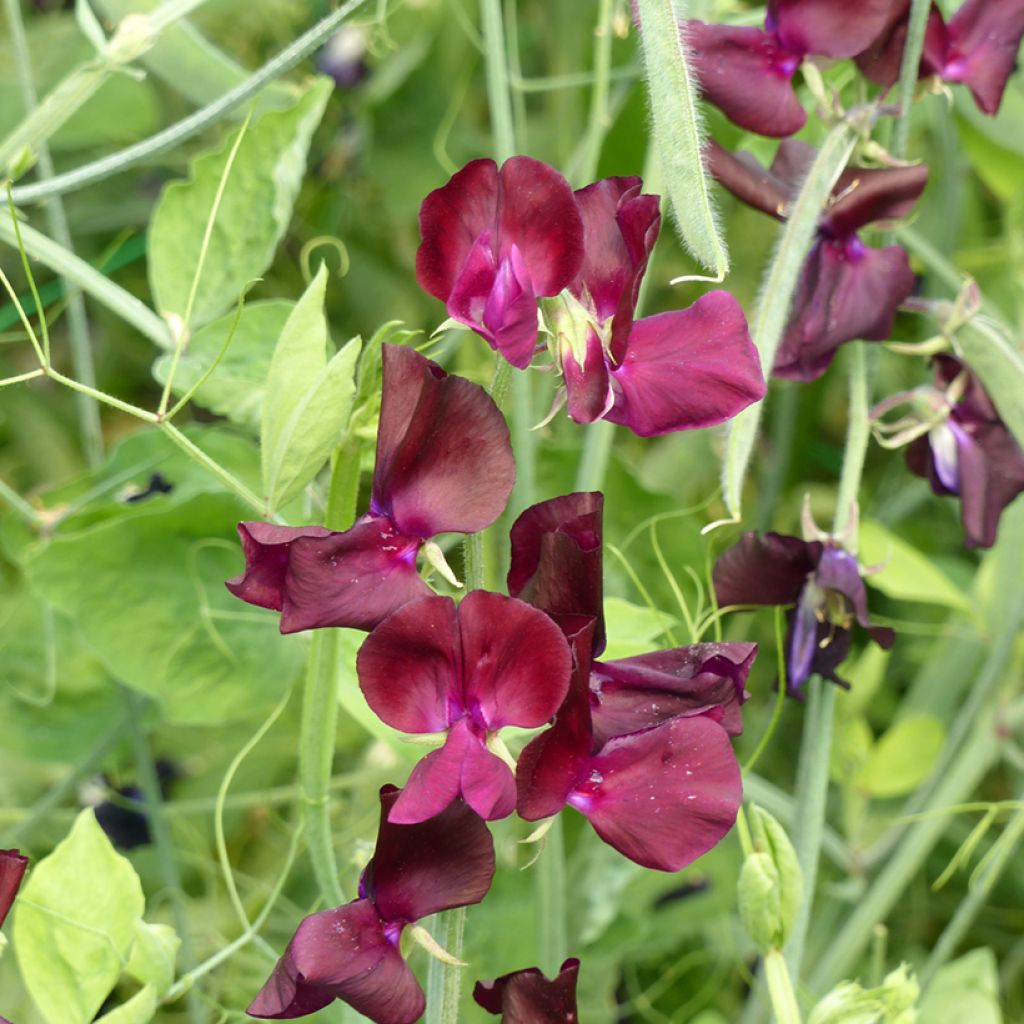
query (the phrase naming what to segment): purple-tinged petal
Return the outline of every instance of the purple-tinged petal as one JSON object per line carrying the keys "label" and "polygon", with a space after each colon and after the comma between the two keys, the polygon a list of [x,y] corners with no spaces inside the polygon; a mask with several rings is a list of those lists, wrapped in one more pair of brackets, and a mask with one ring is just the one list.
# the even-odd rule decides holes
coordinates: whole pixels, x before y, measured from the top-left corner
{"label": "purple-tinged petal", "polygon": [[461,645],[456,607],[449,597],[429,596],[405,605],[382,622],[365,640],[357,654],[357,671],[360,687],[371,709],[387,724],[406,733],[433,733],[445,730],[463,713],[461,686]]}
{"label": "purple-tinged petal", "polygon": [[861,52],[884,31],[892,16],[893,9],[901,4],[903,0],[860,0],[853,8],[847,0],[769,0],[767,7],[767,21],[785,47],[800,54],[814,54],[837,58],[851,57]]}
{"label": "purple-tinged petal", "polygon": [[501,1024],[578,1024],[576,992],[580,961],[571,957],[564,961],[557,976],[550,980],[537,968],[529,968],[510,973],[491,981],[476,982],[473,994],[474,1000],[489,1013],[502,1015]]}
{"label": "purple-tinged petal", "polygon": [[914,279],[906,253],[899,245],[880,250],[865,247],[855,235],[843,240],[821,239],[809,255],[803,267],[784,336],[777,352],[773,375],[787,379],[810,381],[822,375],[831,362],[839,345],[855,339],[878,341],[890,338],[897,309],[913,288]]}
{"label": "purple-tinged petal", "polygon": [[803,56],[782,46],[775,35],[752,27],[733,27],[690,20],[680,26],[692,54],[693,67],[705,99],[720,109],[727,118],[742,128],[770,137],[784,137],[799,131],[806,122],[806,113],[793,88],[792,79]]}
{"label": "purple-tinged petal", "polygon": [[850,689],[850,684],[837,673],[838,666],[848,657],[851,647],[851,631],[828,622],[816,622],[814,634],[809,643],[812,651],[811,663],[794,666],[789,663],[789,657],[795,645],[794,635],[797,613],[795,609],[789,616],[789,625],[785,641],[785,649],[787,653],[787,669],[786,694],[801,701],[805,698],[804,686],[808,678],[815,674],[845,689]]}
{"label": "purple-tinged petal", "polygon": [[600,339],[594,331],[589,330],[583,366],[579,364],[570,349],[566,346],[561,355],[562,373],[567,396],[567,412],[571,419],[578,423],[591,423],[604,417],[615,402],[608,365]]}
{"label": "purple-tinged petal", "polygon": [[870,624],[867,605],[867,593],[856,557],[841,548],[827,545],[815,572],[814,581],[820,588],[841,594],[849,603],[859,624],[865,628]]}
{"label": "purple-tinged petal", "polygon": [[467,804],[484,820],[498,820],[508,817],[515,810],[517,793],[515,779],[511,769],[502,759],[488,750],[481,740],[467,745],[466,755],[463,761],[461,775],[461,793]]}
{"label": "purple-tinged petal", "polygon": [[714,566],[712,576],[718,605],[782,605],[796,603],[810,573],[814,571],[822,556],[823,546],[819,541],[807,542],[795,537],[770,532],[762,536],[752,533],[744,533],[737,543],[722,553]]}
{"label": "purple-tinged petal", "polygon": [[464,598],[458,608],[463,669],[464,706],[478,724],[494,731],[508,724],[528,728],[542,726],[554,716],[568,691],[572,662],[570,648],[558,626],[545,614],[521,600],[483,591],[474,591]]}
{"label": "purple-tinged petal", "polygon": [[962,83],[969,87],[979,108],[986,114],[993,115],[998,111],[1007,82],[1016,65],[1017,56],[1024,30],[1024,0],[966,0],[948,22],[948,51],[940,73],[946,81]]}
{"label": "purple-tinged petal", "polygon": [[792,196],[796,195],[816,156],[816,149],[808,143],[798,139],[786,139],[779,144],[770,166],[770,173],[786,185]]}
{"label": "purple-tinged petal", "polygon": [[290,543],[280,629],[283,634],[314,628],[337,626],[371,630],[393,612],[407,603],[433,593],[416,571],[416,555],[421,543],[420,538],[401,535],[384,517],[366,516],[347,531],[300,537]]}
{"label": "purple-tinged petal", "polygon": [[678,716],[712,713],[729,735],[736,736],[742,733],[741,705],[748,698],[745,683],[757,653],[757,645],[748,643],[706,643],[653,652],[611,662],[595,662],[591,674],[591,711],[595,742],[599,747],[614,737],[641,731]]}
{"label": "purple-tinged petal", "polygon": [[404,825],[388,820],[400,794],[392,785],[381,789],[381,818],[375,854],[363,875],[360,889],[373,899],[382,917],[389,922],[410,923],[444,910],[479,903],[489,890],[495,870],[495,858],[492,838],[482,818],[458,799],[438,815],[417,824]]}
{"label": "purple-tinged petal", "polygon": [[893,220],[906,216],[923,191],[928,179],[928,167],[922,164],[912,166],[876,169],[852,167],[843,171],[833,192],[838,198],[832,203],[821,223],[821,229],[836,237],[847,236],[869,223],[885,219]]}
{"label": "purple-tinged petal", "polygon": [[611,372],[617,400],[605,419],[628,427],[639,436],[654,436],[680,430],[706,427],[722,423],[765,395],[765,384],[756,350],[750,338],[744,313],[736,300],[723,290],[707,293],[687,309],[659,314],[634,323],[624,360]]}
{"label": "purple-tinged petal", "polygon": [[665,871],[679,871],[715,846],[732,829],[742,798],[740,771],[726,732],[708,717],[676,718],[648,731],[612,739],[588,762],[589,778],[574,788],[568,802],[586,816],[602,840],[639,865]]}
{"label": "purple-tinged petal", "polygon": [[814,671],[818,652],[819,631],[826,628],[818,619],[818,613],[824,606],[825,594],[810,580],[803,589],[796,607],[789,617],[789,627],[785,645],[786,657],[787,691],[792,694],[800,694],[804,685]]}
{"label": "purple-tinged petal", "polygon": [[929,432],[927,438],[935,474],[944,492],[956,495],[961,494],[959,449],[962,444],[970,443],[970,439],[965,436],[963,431],[950,418],[933,427]]}
{"label": "purple-tinged petal", "polygon": [[0,926],[2,926],[16,897],[29,862],[28,858],[22,855],[15,849],[0,850]]}
{"label": "purple-tinged petal", "polygon": [[995,543],[999,518],[1003,509],[1024,490],[1024,453],[1001,421],[975,427],[971,433],[962,432],[958,445],[962,510],[966,547],[990,547]]}
{"label": "purple-tinged petal", "polygon": [[424,996],[415,977],[385,934],[383,921],[370,901],[361,899],[344,906],[312,915],[304,919],[270,977],[246,1012],[255,1018],[290,1019],[314,1013],[338,997],[378,1024],[414,1024],[424,1010]]}
{"label": "purple-tinged petal", "polygon": [[511,559],[507,580],[509,594],[553,615],[589,615],[597,621],[593,646],[596,654],[604,648],[602,541],[603,495],[599,492],[578,492],[537,503],[521,513],[510,531]]}
{"label": "purple-tinged petal", "polygon": [[705,149],[708,171],[721,185],[742,202],[771,216],[782,219],[793,190],[793,184],[761,166],[749,152],[732,153],[712,139],[708,139]]}
{"label": "purple-tinged petal", "polygon": [[[891,87],[899,78],[908,29],[908,20],[910,0],[903,0],[895,5],[893,13],[885,26],[873,42],[854,58],[859,70],[868,80],[885,87]],[[949,45],[947,28],[938,7],[933,2],[929,14],[918,77],[922,78],[939,73],[945,60]]]}
{"label": "purple-tinged petal", "polygon": [[244,573],[225,582],[228,590],[237,597],[255,606],[281,611],[284,603],[284,591],[290,558],[290,545],[297,539],[307,537],[320,539],[333,536],[327,528],[315,526],[294,528],[259,522],[241,522],[237,527],[242,543],[246,565]]}
{"label": "purple-tinged petal", "polygon": [[476,533],[493,523],[504,509],[514,482],[515,470],[508,428],[500,411],[484,389],[460,377],[447,375],[439,366],[403,346],[385,345],[382,352],[384,381],[371,507],[374,512],[387,515],[401,533],[425,538],[446,532]]}

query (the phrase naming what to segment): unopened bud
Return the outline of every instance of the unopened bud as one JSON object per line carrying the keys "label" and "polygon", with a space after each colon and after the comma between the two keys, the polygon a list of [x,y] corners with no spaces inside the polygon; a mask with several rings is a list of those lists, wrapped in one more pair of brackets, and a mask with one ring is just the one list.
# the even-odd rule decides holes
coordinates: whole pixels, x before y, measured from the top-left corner
{"label": "unopened bud", "polygon": [[116,31],[106,47],[107,59],[113,64],[129,64],[152,47],[157,37],[157,32],[150,18],[143,14],[132,14],[125,17],[119,24]]}
{"label": "unopened bud", "polygon": [[919,983],[905,963],[885,977],[881,986],[873,989],[865,989],[857,982],[842,982],[820,1001],[811,1012],[807,1024],[913,1024],[919,1018],[914,1006],[919,996]]}
{"label": "unopened bud", "polygon": [[762,952],[781,948],[785,943],[795,921],[802,897],[802,876],[795,852],[786,833],[775,819],[756,805],[752,810],[752,829],[755,849],[746,859],[741,870],[737,887],[739,911],[746,930]]}

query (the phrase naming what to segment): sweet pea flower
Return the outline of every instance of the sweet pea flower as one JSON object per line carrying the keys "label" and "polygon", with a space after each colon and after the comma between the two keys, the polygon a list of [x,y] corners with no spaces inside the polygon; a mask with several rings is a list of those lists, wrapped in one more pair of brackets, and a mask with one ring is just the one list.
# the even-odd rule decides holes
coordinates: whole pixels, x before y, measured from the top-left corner
{"label": "sweet pea flower", "polygon": [[583,226],[568,182],[550,166],[527,156],[514,156],[499,167],[489,158],[472,161],[424,199],[419,217],[422,242],[416,258],[417,279],[425,291],[444,302],[451,317],[474,330],[516,367],[527,368],[535,351],[538,332],[536,299],[557,294],[576,276],[582,257]]}
{"label": "sweet pea flower", "polygon": [[0,850],[0,926],[2,926],[13,904],[29,862],[17,849]]}
{"label": "sweet pea flower", "polygon": [[788,629],[785,642],[786,686],[788,694],[802,699],[804,683],[814,672],[845,688],[849,685],[835,673],[849,652],[852,626],[855,620],[882,648],[890,648],[895,636],[890,628],[873,625],[868,618],[867,595],[856,558],[833,541],[807,540],[771,532],[761,536],[747,532],[718,558],[712,573],[718,605],[796,605],[788,614]]}
{"label": "sweet pea flower", "polygon": [[484,821],[461,801],[454,802],[433,819],[409,826],[389,822],[389,812],[401,795],[393,785],[380,790],[381,813],[376,849],[359,882],[359,898],[343,906],[313,914],[303,920],[265,985],[246,1011],[253,1018],[290,1019],[314,1013],[339,998],[377,1024],[414,1024],[426,1009],[423,991],[400,953],[399,943],[404,928],[431,914],[480,902],[489,890],[495,870],[493,842]]}
{"label": "sweet pea flower", "polygon": [[779,137],[792,135],[804,126],[807,116],[791,82],[802,62],[811,55],[839,58],[853,57],[867,47],[885,29],[902,0],[863,0],[853,5],[843,0],[769,0],[764,29],[708,24],[696,20],[684,21],[680,30],[691,52],[694,70],[704,96],[736,125],[761,135]]}
{"label": "sweet pea flower", "polygon": [[529,968],[509,973],[491,981],[479,981],[474,988],[473,997],[476,1003],[492,1014],[501,1014],[501,1024],[578,1024],[576,992],[580,962],[575,957],[564,960],[557,976],[549,981],[538,968]]}
{"label": "sweet pea flower", "polygon": [[369,706],[387,725],[411,734],[446,733],[444,745],[418,762],[390,815],[391,822],[409,824],[431,818],[460,797],[484,819],[492,820],[510,815],[516,804],[515,780],[508,764],[487,746],[503,726],[538,727],[552,719],[566,695],[572,659],[561,630],[546,616],[523,601],[484,591],[473,591],[457,607],[450,598],[428,597],[403,606],[372,631],[357,655],[358,681]]}
{"label": "sweet pea flower", "polygon": [[[856,232],[870,223],[905,217],[923,190],[929,173],[924,165],[880,169],[849,167],[841,174],[819,222],[817,239],[802,269],[787,324],[772,371],[775,376],[811,382],[826,371],[839,345],[851,340],[881,341],[890,338],[896,311],[913,289],[914,279],[905,250],[896,244],[880,250],[866,246]],[[770,169],[764,170],[747,154],[734,155],[713,142],[708,147],[709,168],[714,177],[741,201],[779,219],[785,219],[792,194],[814,156],[813,150],[804,143],[789,139],[781,143]]]}
{"label": "sweet pea flower", "polygon": [[583,424],[606,418],[644,437],[719,424],[764,396],[765,385],[757,352],[751,340],[741,306],[727,291],[710,292],[686,309],[634,320],[640,284],[660,229],[659,197],[643,194],[639,177],[614,177],[599,181],[575,193],[584,228],[584,256],[579,271],[563,293],[541,303],[554,358],[562,373],[570,418]]}
{"label": "sweet pea flower", "polygon": [[446,372],[409,348],[387,344],[383,348],[383,389],[370,508],[348,531],[335,532],[319,526],[291,527],[247,521],[238,525],[246,561],[246,571],[226,584],[232,593],[251,604],[280,611],[282,634],[331,625],[370,630],[404,603],[433,593],[417,572],[416,555],[433,536],[443,532],[474,533],[492,524],[504,510],[514,481],[515,470],[507,425],[496,405],[482,387]]}
{"label": "sweet pea flower", "polygon": [[[918,78],[936,77],[945,82],[967,84],[979,109],[985,114],[994,115],[998,112],[1008,79],[1014,69],[1024,29],[1024,0],[966,0],[946,24],[936,4],[930,8]],[[898,80],[908,28],[910,0],[901,0],[883,31],[855,60],[864,76],[881,85],[891,86]]]}
{"label": "sweet pea flower", "polygon": [[[907,463],[912,472],[927,479],[936,495],[959,495],[961,502],[961,514],[967,548],[990,547],[995,543],[1000,515],[1005,507],[1024,490],[1024,453],[1002,420],[978,378],[958,359],[951,355],[939,355],[934,358],[937,386],[930,392],[946,415],[925,434],[912,441],[906,452]],[[948,402],[949,391],[959,379],[960,397],[954,402]]]}

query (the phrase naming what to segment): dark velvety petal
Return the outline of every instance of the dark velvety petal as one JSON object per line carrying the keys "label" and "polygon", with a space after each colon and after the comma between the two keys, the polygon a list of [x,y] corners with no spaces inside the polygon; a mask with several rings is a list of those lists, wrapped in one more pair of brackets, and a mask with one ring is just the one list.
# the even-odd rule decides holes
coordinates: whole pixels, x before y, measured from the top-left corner
{"label": "dark velvety petal", "polygon": [[502,1014],[501,1024],[578,1024],[576,992],[580,961],[571,957],[562,963],[558,976],[551,980],[547,979],[538,968],[530,968],[510,973],[491,981],[478,981],[473,992],[474,1000],[483,1008],[493,1014]]}
{"label": "dark velvety petal", "polygon": [[483,388],[455,375],[449,376],[435,364],[408,348],[386,344],[383,348],[384,383],[371,506],[374,512],[387,514],[400,532],[426,538],[446,531],[472,533],[488,527],[503,511],[514,483],[515,469],[507,425],[499,409]]}
{"label": "dark velvety petal", "polygon": [[709,139],[705,147],[705,154],[709,173],[725,188],[744,203],[769,215],[781,219],[792,194],[792,184],[761,166],[751,154],[746,152],[733,153],[720,146],[714,139]]}
{"label": "dark velvety petal", "polygon": [[583,366],[579,364],[571,351],[566,346],[561,355],[563,379],[567,395],[567,410],[571,419],[578,423],[590,423],[603,418],[611,407],[614,401],[607,361],[600,339],[594,331],[589,330]]}
{"label": "dark velvety petal", "polygon": [[667,871],[679,871],[715,846],[733,826],[742,798],[740,771],[726,732],[708,717],[675,718],[651,730],[613,739],[588,762],[589,777],[570,794],[569,803],[586,816],[601,838],[628,858],[646,867]]}
{"label": "dark velvety petal", "polygon": [[650,728],[679,715],[703,714],[715,709],[722,715],[717,719],[730,736],[742,733],[741,705],[748,698],[745,683],[757,653],[756,643],[703,643],[650,653],[610,662],[595,662],[591,674],[591,712],[596,744],[601,746],[611,738]]}
{"label": "dark velvety petal", "polygon": [[[855,57],[858,68],[865,77],[879,85],[890,87],[898,81],[907,34],[910,0],[902,0],[894,5],[894,14],[873,42]],[[948,35],[945,23],[937,6],[933,3],[929,13],[921,62],[919,68],[919,79],[939,72],[945,60],[948,47]]]}
{"label": "dark velvety petal", "polygon": [[413,1024],[424,1010],[424,998],[416,979],[384,932],[384,924],[370,900],[358,900],[345,906],[311,915],[303,920],[270,977],[246,1012],[256,1018],[291,1019],[315,1012],[337,998],[342,999],[379,1024]]}
{"label": "dark velvety petal", "polygon": [[497,165],[491,159],[472,161],[453,176],[446,185],[430,193],[422,203],[419,216],[422,243],[417,253],[416,266],[418,281],[425,291],[443,301],[447,301],[470,252],[482,234],[496,229],[499,186]]}
{"label": "dark velvety petal", "polygon": [[280,630],[286,634],[313,628],[336,626],[371,630],[390,614],[407,603],[433,593],[416,571],[416,555],[421,543],[419,538],[401,535],[384,517],[366,516],[348,531],[298,538],[289,545]]}
{"label": "dark velvety petal", "polygon": [[770,172],[788,187],[792,196],[797,193],[812,164],[817,152],[813,146],[803,140],[787,139],[779,144],[770,166]]}
{"label": "dark velvety petal", "polygon": [[789,626],[785,643],[785,657],[787,680],[787,690],[792,694],[801,693],[804,685],[815,670],[816,658],[819,652],[818,641],[820,632],[827,631],[817,614],[823,610],[826,596],[820,588],[809,582],[802,590],[797,606],[788,616]]}
{"label": "dark velvety petal", "polygon": [[795,537],[770,532],[762,536],[745,532],[737,543],[722,553],[716,562],[712,573],[718,606],[749,604],[760,605],[782,605],[795,603],[822,555],[823,545],[819,542],[807,542]]}
{"label": "dark velvety petal", "polygon": [[963,432],[958,444],[963,525],[966,547],[989,547],[995,543],[999,518],[1003,509],[1024,490],[1024,455],[1013,437],[1000,421],[975,427],[970,434]]}
{"label": "dark velvety petal", "polygon": [[357,670],[360,688],[372,710],[387,724],[405,733],[431,733],[444,731],[462,713],[461,694],[462,661],[457,612],[453,601],[448,597],[430,596],[407,604],[383,621],[362,644],[357,656]]}
{"label": "dark velvety petal", "polygon": [[17,894],[29,862],[27,857],[22,856],[17,849],[0,850],[0,925],[1,927],[8,914]]}
{"label": "dark velvety petal", "polygon": [[417,824],[403,825],[388,821],[389,813],[400,793],[390,785],[381,789],[381,821],[375,853],[364,875],[361,887],[374,901],[382,917],[389,922],[414,922],[439,911],[480,902],[489,890],[495,869],[493,841],[484,821],[459,799],[437,816]]}
{"label": "dark velvety petal", "polygon": [[866,48],[884,31],[893,14],[902,4],[902,0],[859,0],[853,8],[847,0],[769,0],[767,7],[767,22],[787,48],[803,54],[813,54],[839,58],[852,57]]}
{"label": "dark velvety petal", "polygon": [[[128,850],[149,844],[151,840],[148,816],[143,810],[125,806],[121,803],[105,800],[94,807],[94,813],[98,823],[112,843],[121,850]],[[136,801],[144,801],[144,794],[136,787],[124,787],[114,791],[121,798]]]}
{"label": "dark velvety petal", "polygon": [[[800,666],[797,670],[790,662],[787,654],[787,671],[786,692],[790,696],[802,701],[805,697],[804,686],[811,675],[815,674],[845,689],[850,689],[850,684],[838,674],[838,667],[848,656],[851,646],[851,631],[828,622],[817,622],[815,634],[808,645],[814,654],[809,666]],[[788,630],[785,642],[785,651],[790,652],[794,645],[795,613],[790,613]]]}
{"label": "dark velvety petal", "polygon": [[541,726],[552,718],[566,696],[572,667],[570,647],[558,626],[546,615],[523,601],[484,591],[474,591],[463,599],[458,609],[463,665],[463,705],[476,721],[493,731],[509,724],[529,728]]}
{"label": "dark velvety petal", "polygon": [[799,131],[806,122],[806,113],[793,88],[792,78],[803,56],[786,49],[774,34],[751,27],[733,27],[691,20],[683,23],[682,30],[690,48],[695,72],[705,99],[720,109],[727,118],[741,127],[765,136],[784,137]]}
{"label": "dark velvety petal", "polygon": [[880,250],[865,247],[855,235],[843,241],[821,240],[810,253],[801,273],[785,333],[777,353],[773,374],[788,379],[811,381],[822,375],[830,364],[839,345],[855,339],[878,341],[890,338],[897,308],[912,290],[914,281],[906,253],[899,245]]}
{"label": "dark velvety petal", "polygon": [[1024,0],[965,0],[950,20],[947,27],[949,47],[940,75],[947,81],[964,83],[969,87],[979,108],[986,114],[994,115],[998,111],[1008,78],[1015,68],[1024,28]]}
{"label": "dark velvety petal", "polygon": [[936,386],[945,391],[957,378],[966,373],[964,390],[961,399],[956,403],[955,420],[968,428],[973,424],[1002,422],[987,392],[977,376],[958,358],[949,354],[940,354],[933,357],[932,363],[935,370]]}
{"label": "dark velvety petal", "polygon": [[848,235],[868,224],[879,220],[901,218],[908,214],[927,183],[928,169],[924,164],[914,166],[876,169],[854,167],[846,169],[840,177],[833,193],[839,197],[830,207],[822,222],[822,229],[837,237]]}
{"label": "dark velvety petal", "polygon": [[511,559],[507,580],[509,593],[550,614],[593,616],[597,622],[593,644],[595,655],[604,649],[602,542],[603,495],[599,492],[578,492],[537,503],[521,513],[510,531]]}
{"label": "dark velvety petal", "polygon": [[756,349],[750,338],[744,313],[731,294],[718,290],[705,295],[685,310],[663,313],[634,323],[624,360],[612,372],[616,400],[606,419],[626,426],[639,436],[654,436],[678,430],[700,428],[722,423],[765,395],[765,385]]}
{"label": "dark velvety petal", "polygon": [[282,610],[284,599],[284,589],[289,563],[289,549],[292,542],[302,537],[323,538],[331,536],[331,530],[316,526],[294,528],[259,522],[241,522],[237,529],[242,542],[246,564],[245,573],[226,582],[229,591],[247,603],[278,611]]}

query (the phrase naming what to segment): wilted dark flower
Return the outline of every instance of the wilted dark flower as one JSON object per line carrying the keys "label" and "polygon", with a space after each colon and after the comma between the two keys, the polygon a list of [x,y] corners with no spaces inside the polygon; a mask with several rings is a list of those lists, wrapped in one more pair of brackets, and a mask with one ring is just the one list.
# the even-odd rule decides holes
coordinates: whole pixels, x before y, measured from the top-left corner
{"label": "wilted dark flower", "polygon": [[[855,339],[878,341],[890,338],[897,308],[912,291],[914,279],[905,250],[897,245],[878,250],[866,246],[856,232],[872,222],[905,217],[923,190],[929,173],[924,165],[880,169],[849,167],[840,176],[818,226],[818,237],[804,264],[772,372],[775,376],[806,381],[816,379],[826,370],[840,344]],[[786,139],[780,146],[769,171],[762,168],[747,154],[734,155],[713,142],[708,147],[709,168],[715,178],[742,201],[774,217],[785,219],[793,192],[813,158],[813,149],[801,142]]]}
{"label": "wilted dark flower", "polygon": [[493,1014],[501,1014],[501,1024],[578,1024],[576,990],[580,963],[578,959],[570,958],[563,962],[557,976],[549,981],[538,968],[529,968],[509,973],[494,980],[477,982],[473,994],[474,1000],[483,1008]]}
{"label": "wilted dark flower", "polygon": [[15,849],[0,850],[0,927],[4,923],[19,889],[29,861]]}
{"label": "wilted dark flower", "polygon": [[280,611],[283,634],[327,625],[371,629],[405,602],[433,593],[417,572],[416,555],[429,538],[443,532],[474,533],[490,525],[503,511],[513,484],[515,471],[507,424],[485,389],[445,371],[409,348],[385,344],[383,351],[383,390],[370,509],[351,529],[337,533],[318,526],[292,528],[257,522],[243,522],[239,527],[246,559],[246,571],[226,584],[233,594],[252,604]]}
{"label": "wilted dark flower", "polygon": [[[138,786],[130,785],[113,789],[119,800],[106,799],[97,804],[94,809],[96,820],[107,836],[117,848],[128,850],[151,843],[151,836],[148,815],[144,807],[145,797],[143,792]],[[178,769],[171,761],[161,758],[155,764],[161,795],[166,798],[171,783],[179,777]],[[126,806],[128,801],[141,806]]]}
{"label": "wilted dark flower", "polygon": [[256,1018],[289,1019],[314,1013],[339,998],[378,1024],[415,1024],[425,1009],[425,999],[418,982],[401,955],[398,945],[404,928],[431,914],[480,902],[489,890],[495,869],[493,843],[484,821],[459,800],[431,820],[412,825],[396,825],[387,819],[400,791],[391,785],[381,789],[381,816],[375,854],[361,876],[358,899],[344,906],[311,915],[303,920],[274,971],[246,1012]]}

